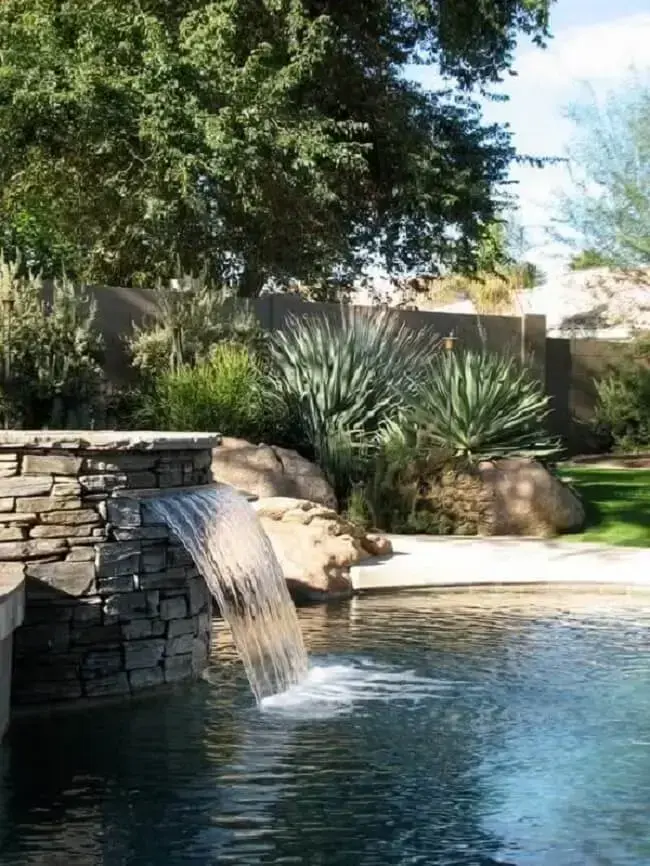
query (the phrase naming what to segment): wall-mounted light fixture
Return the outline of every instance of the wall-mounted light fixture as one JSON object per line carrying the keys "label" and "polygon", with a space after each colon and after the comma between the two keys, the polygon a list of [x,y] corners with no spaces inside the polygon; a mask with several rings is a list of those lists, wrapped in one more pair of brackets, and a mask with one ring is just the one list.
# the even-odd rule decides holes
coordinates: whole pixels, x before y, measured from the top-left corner
{"label": "wall-mounted light fixture", "polygon": [[453,351],[457,338],[454,334],[453,329],[444,339],[444,347],[446,351]]}

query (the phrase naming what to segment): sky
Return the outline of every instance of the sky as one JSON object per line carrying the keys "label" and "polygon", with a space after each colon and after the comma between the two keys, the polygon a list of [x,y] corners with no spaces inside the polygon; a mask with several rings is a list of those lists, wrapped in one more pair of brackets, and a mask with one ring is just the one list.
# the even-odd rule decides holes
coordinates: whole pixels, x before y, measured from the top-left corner
{"label": "sky", "polygon": [[[574,129],[565,116],[566,106],[588,94],[587,84],[598,96],[604,95],[624,82],[632,67],[639,70],[650,69],[650,0],[559,0],[551,8],[550,27],[553,37],[544,51],[522,40],[516,52],[514,66],[518,76],[508,80],[496,90],[511,97],[507,103],[487,103],[484,110],[486,121],[508,123],[514,135],[515,146],[521,154],[565,157]],[[566,166],[555,165],[538,169],[521,166],[513,167],[512,178],[517,181],[520,210],[518,220],[524,229],[528,244],[526,258],[537,263],[550,277],[564,269],[571,251],[554,241],[549,234],[558,192],[571,186]],[[416,76],[426,85],[435,86],[433,74],[423,69]]]}

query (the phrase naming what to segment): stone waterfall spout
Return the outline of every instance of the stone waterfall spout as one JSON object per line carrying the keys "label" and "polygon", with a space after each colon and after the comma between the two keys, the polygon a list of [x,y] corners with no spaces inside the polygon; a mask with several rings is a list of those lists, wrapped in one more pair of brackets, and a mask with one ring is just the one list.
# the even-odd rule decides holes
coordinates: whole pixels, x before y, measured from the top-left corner
{"label": "stone waterfall spout", "polygon": [[187,549],[203,576],[233,634],[234,641],[241,656],[256,700],[284,691],[302,680],[307,675],[308,661],[295,608],[289,594],[281,567],[254,511],[246,500],[232,489],[222,484],[194,490],[176,492],[152,498],[144,504],[156,521],[167,525]]}

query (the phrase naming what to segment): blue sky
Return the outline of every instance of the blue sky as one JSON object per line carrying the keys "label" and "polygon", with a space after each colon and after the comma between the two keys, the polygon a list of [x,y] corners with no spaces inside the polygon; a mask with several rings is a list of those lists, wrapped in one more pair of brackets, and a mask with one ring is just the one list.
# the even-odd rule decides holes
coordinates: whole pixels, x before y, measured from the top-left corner
{"label": "blue sky", "polygon": [[[509,123],[517,148],[522,153],[546,156],[564,156],[573,132],[572,124],[564,117],[565,106],[584,96],[587,83],[599,95],[603,95],[623,82],[633,65],[639,70],[650,69],[650,0],[559,0],[551,8],[551,29],[554,37],[545,51],[523,40],[517,50],[514,67],[518,74],[516,78],[509,78],[499,89],[511,97],[508,103],[488,103],[485,108],[486,120]],[[511,174],[517,181],[520,206],[520,222],[525,228],[530,247],[527,256],[551,275],[563,268],[568,254],[567,250],[551,240],[548,231],[552,219],[556,192],[569,186],[568,172],[564,166],[550,166],[540,170],[516,165]],[[435,86],[435,76],[421,68],[417,76],[423,83]]]}

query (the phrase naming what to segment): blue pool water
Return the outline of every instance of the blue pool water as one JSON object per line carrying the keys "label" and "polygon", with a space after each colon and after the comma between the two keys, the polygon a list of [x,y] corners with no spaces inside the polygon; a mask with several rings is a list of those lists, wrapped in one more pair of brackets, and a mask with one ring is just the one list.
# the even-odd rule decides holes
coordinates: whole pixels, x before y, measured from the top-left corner
{"label": "blue pool water", "polygon": [[650,597],[591,594],[547,592],[465,592],[356,600],[348,605],[302,611],[300,616],[313,666],[306,684],[256,709],[225,632],[219,628],[213,667],[203,681],[129,704],[17,723],[0,750],[0,865],[9,866],[206,866],[303,863],[312,866],[496,866],[648,866],[650,857]]}

